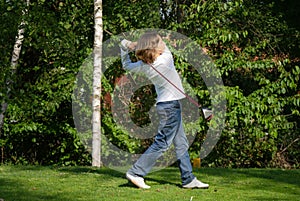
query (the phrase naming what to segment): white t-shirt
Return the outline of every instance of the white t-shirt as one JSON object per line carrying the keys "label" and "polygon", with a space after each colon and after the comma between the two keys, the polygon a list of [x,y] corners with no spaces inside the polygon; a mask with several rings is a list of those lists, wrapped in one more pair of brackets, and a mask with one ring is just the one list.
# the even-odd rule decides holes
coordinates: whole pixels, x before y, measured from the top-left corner
{"label": "white t-shirt", "polygon": [[[124,70],[129,70],[130,72],[143,73],[146,77],[150,79],[154,86],[157,94],[157,98],[156,102],[163,102],[175,100],[179,100],[185,98],[185,96],[182,92],[184,91],[181,80],[175,68],[172,54],[171,53],[167,46],[165,46],[165,50],[161,55],[157,57],[152,66],[169,80],[174,84],[177,88],[176,88],[150,66],[142,61],[132,62],[128,54],[128,50],[121,49],[121,59]],[[181,92],[177,90],[180,88]]]}

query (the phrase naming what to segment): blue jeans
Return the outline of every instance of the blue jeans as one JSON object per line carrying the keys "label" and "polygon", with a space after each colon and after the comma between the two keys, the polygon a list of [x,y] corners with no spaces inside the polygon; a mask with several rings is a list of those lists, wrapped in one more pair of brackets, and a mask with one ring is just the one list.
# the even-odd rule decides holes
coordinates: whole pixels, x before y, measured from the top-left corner
{"label": "blue jeans", "polygon": [[153,143],[128,171],[129,174],[143,177],[149,173],[152,168],[155,164],[157,159],[174,143],[176,155],[181,175],[182,185],[190,183],[195,177],[192,172],[192,168],[188,151],[189,146],[188,141],[183,129],[181,113],[181,106],[180,101],[176,101],[158,102],[156,108],[157,112],[160,119],[158,130],[158,132]]}

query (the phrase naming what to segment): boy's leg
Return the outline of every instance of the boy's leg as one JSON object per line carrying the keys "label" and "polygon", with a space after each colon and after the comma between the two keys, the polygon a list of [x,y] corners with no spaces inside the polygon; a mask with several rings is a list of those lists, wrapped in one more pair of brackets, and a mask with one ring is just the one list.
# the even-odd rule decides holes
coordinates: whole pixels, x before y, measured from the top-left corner
{"label": "boy's leg", "polygon": [[181,176],[182,184],[185,185],[191,182],[195,177],[192,172],[192,166],[190,161],[190,157],[188,151],[189,146],[187,138],[185,134],[184,129],[182,123],[181,116],[180,118],[180,125],[173,141],[175,146],[176,154],[178,160],[178,164],[181,174]]}
{"label": "boy's leg", "polygon": [[157,104],[157,111],[160,119],[158,131],[154,142],[146,151],[136,162],[128,171],[129,174],[138,176],[143,177],[150,172],[150,171],[155,164],[157,159],[170,147],[172,143],[176,133],[180,125],[178,119],[180,115],[180,105],[179,101],[171,101]]}
{"label": "boy's leg", "polygon": [[190,158],[188,152],[189,144],[188,146],[188,141],[183,128],[182,121],[181,119],[180,123],[181,121],[178,131],[175,136],[174,141],[175,148],[177,157],[178,159],[178,163],[181,174],[182,184],[183,188],[207,188],[210,186],[207,184],[203,183],[200,181],[193,175],[192,170],[192,166],[190,160]]}

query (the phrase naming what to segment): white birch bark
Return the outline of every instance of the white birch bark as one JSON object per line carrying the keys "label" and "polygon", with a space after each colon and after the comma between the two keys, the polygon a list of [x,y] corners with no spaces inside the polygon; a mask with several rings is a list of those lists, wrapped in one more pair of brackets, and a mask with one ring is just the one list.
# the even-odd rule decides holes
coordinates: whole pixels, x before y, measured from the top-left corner
{"label": "white birch bark", "polygon": [[[18,63],[18,62],[20,55],[21,50],[23,41],[24,39],[25,25],[25,21],[23,18],[22,21],[19,26],[18,33],[16,37],[16,41],[14,47],[12,55],[11,64],[11,68],[14,72],[16,70],[16,66]],[[31,0],[27,0],[26,3],[26,7],[22,12],[22,14],[23,16],[27,14],[28,13],[28,9],[30,1]]]}
{"label": "white birch bark", "polygon": [[[23,18],[19,26],[18,32],[14,46],[12,54],[11,62],[11,66],[10,70],[12,75],[15,74],[17,64],[19,59],[23,41],[24,39],[25,25],[25,21]],[[5,117],[4,113],[6,112],[8,106],[7,102],[3,101],[5,102],[1,103],[0,120],[0,129],[1,131],[4,121],[4,117]],[[26,0],[26,7],[22,12],[22,16],[24,16],[28,13],[28,9],[30,2],[30,0]],[[10,88],[10,84],[13,82],[11,81],[13,80],[9,79],[6,84],[7,84],[7,92],[6,94],[9,98],[11,89]]]}
{"label": "white birch bark", "polygon": [[93,95],[92,108],[93,106],[92,125],[92,166],[99,167],[101,166],[101,115],[100,113],[101,109],[101,105],[100,101],[101,97],[101,77],[102,71],[101,73],[102,63],[102,47],[103,33],[102,10],[102,0],[94,0],[94,21],[95,25],[94,46],[94,59],[93,82]]}

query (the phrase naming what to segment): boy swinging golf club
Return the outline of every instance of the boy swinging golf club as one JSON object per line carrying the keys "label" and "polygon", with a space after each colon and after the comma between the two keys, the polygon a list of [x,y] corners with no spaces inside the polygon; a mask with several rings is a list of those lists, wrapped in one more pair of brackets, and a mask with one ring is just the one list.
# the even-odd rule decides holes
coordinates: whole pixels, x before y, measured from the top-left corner
{"label": "boy swinging golf club", "polygon": [[[144,178],[150,171],[155,164],[157,159],[174,143],[177,160],[181,175],[182,187],[185,188],[209,188],[208,184],[203,183],[196,178],[192,172],[192,167],[188,152],[189,144],[183,128],[183,124],[181,116],[181,105],[180,100],[186,97],[190,99],[190,97],[185,94],[180,78],[175,68],[172,54],[160,36],[154,32],[147,32],[141,36],[137,42],[132,42],[125,39],[121,41],[121,60],[124,69],[133,72],[139,72],[145,74],[151,81],[154,84],[157,95],[156,108],[159,118],[159,123],[158,130],[153,143],[126,173],[126,178],[135,185],[140,188],[149,189],[149,185],[145,184]],[[135,50],[135,54],[138,60],[137,62],[132,62],[128,54],[131,50]],[[212,116],[211,111],[206,109],[207,110],[202,110],[204,116],[208,121]],[[198,104],[197,102],[193,104]]]}

